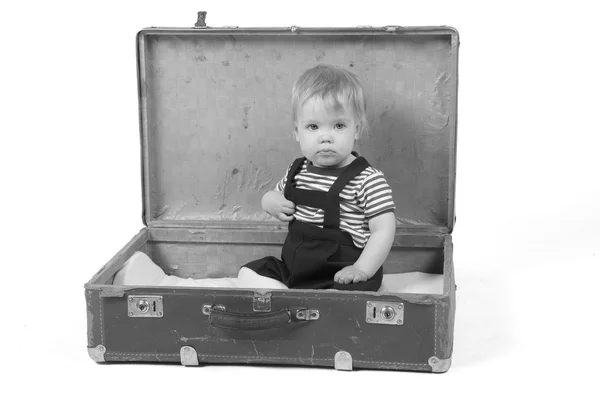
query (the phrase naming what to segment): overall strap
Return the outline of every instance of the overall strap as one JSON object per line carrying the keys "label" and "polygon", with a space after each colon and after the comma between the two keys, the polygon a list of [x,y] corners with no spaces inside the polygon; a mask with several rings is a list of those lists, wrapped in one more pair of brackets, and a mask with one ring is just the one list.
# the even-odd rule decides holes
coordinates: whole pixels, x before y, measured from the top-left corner
{"label": "overall strap", "polygon": [[290,199],[290,192],[294,184],[293,180],[296,174],[300,172],[306,158],[302,157],[294,160],[288,172],[284,190],[284,196],[288,199]]}
{"label": "overall strap", "polygon": [[324,212],[324,228],[339,228],[340,214],[340,200],[339,195],[343,189],[351,180],[357,176],[364,170],[370,166],[367,160],[363,157],[357,157],[352,163],[348,165],[342,173],[336,180],[327,193],[326,198]]}
{"label": "overall strap", "polygon": [[295,160],[292,165],[289,171],[284,192],[285,198],[297,204],[315,208],[324,209],[326,202],[326,192],[298,189],[295,187],[294,178],[301,170],[306,158],[302,157]]}

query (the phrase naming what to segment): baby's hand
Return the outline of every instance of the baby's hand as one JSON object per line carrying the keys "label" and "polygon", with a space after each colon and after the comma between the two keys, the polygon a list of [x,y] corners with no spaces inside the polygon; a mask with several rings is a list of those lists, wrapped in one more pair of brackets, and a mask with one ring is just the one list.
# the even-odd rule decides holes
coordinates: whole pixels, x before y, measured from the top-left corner
{"label": "baby's hand", "polygon": [[292,214],[295,212],[295,204],[285,198],[282,192],[278,191],[271,191],[266,193],[263,197],[262,202],[263,209],[269,213],[272,216],[282,221],[287,222],[291,221],[294,218]]}
{"label": "baby's hand", "polygon": [[367,281],[369,277],[368,277],[366,273],[353,265],[344,268],[336,273],[334,277],[334,281],[342,284],[357,283],[363,281]]}

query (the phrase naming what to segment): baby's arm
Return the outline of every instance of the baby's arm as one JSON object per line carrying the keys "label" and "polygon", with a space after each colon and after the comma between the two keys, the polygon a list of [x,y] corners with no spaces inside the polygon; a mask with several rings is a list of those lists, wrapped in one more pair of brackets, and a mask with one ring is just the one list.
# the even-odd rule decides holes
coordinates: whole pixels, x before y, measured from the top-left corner
{"label": "baby's arm", "polygon": [[388,255],[391,249],[395,235],[396,225],[395,217],[393,212],[387,212],[374,217],[369,220],[369,227],[371,235],[365,246],[361,255],[354,265],[346,267],[336,273],[334,277],[335,282],[347,284],[360,282],[370,279],[384,262]]}
{"label": "baby's arm", "polygon": [[294,218],[292,214],[295,212],[295,204],[285,198],[283,192],[276,190],[267,192],[262,199],[262,208],[268,213],[272,216],[282,221],[286,222],[290,221]]}
{"label": "baby's arm", "polygon": [[262,208],[270,215],[282,221],[287,222],[291,221],[294,217],[293,214],[295,211],[295,204],[287,199],[285,197],[283,193],[287,179],[287,175],[292,165],[291,163],[284,176],[277,184],[274,190],[269,191],[263,195],[261,203]]}

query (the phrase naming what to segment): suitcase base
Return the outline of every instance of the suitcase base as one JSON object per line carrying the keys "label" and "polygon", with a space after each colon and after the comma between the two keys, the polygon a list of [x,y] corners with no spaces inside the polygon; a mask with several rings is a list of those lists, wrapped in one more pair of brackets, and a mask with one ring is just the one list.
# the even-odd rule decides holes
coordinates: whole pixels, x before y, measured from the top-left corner
{"label": "suitcase base", "polygon": [[[454,312],[454,285],[451,235],[398,234],[384,269],[391,275],[407,273],[435,274],[443,277],[443,293],[356,292],[329,290],[285,290],[259,291],[241,288],[154,287],[112,285],[112,278],[134,252],[141,251],[148,254],[170,273],[186,278],[218,278],[235,275],[240,266],[249,259],[278,254],[285,231],[261,232],[262,243],[244,241],[252,231],[202,230],[201,236],[194,230],[183,228],[144,228],[85,286],[88,309],[88,353],[96,362],[163,362],[196,365],[214,363],[239,364],[275,364],[332,367],[343,370],[362,368],[445,372],[450,366]],[[140,318],[128,314],[130,303],[141,297],[161,298],[164,315]],[[246,329],[250,325],[263,324],[261,320],[285,311],[295,320],[280,326],[264,326],[258,329]],[[392,316],[394,324],[386,324],[383,308],[387,305],[401,305],[403,314],[398,325],[398,315]],[[311,310],[317,311],[318,319],[297,319],[298,312],[307,317]],[[369,304],[380,307],[374,319]],[[225,316],[217,316],[220,307],[224,309]]]}

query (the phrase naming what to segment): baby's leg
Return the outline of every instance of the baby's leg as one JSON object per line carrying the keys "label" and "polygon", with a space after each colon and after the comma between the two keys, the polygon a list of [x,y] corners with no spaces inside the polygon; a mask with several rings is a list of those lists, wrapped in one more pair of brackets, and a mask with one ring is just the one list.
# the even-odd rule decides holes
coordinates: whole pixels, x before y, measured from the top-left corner
{"label": "baby's leg", "polygon": [[289,289],[286,285],[279,281],[274,279],[262,276],[258,274],[253,270],[246,267],[242,267],[238,274],[237,283],[238,287],[243,288],[253,288],[276,289]]}

